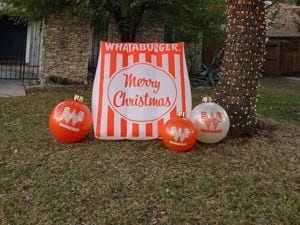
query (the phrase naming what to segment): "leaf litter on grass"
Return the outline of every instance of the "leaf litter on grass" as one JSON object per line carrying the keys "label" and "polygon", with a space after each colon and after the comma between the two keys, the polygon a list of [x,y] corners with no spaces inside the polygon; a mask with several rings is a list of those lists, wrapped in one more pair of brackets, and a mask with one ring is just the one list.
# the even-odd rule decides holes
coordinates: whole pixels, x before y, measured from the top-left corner
{"label": "leaf litter on grass", "polygon": [[[0,172],[1,176],[0,189],[0,204],[6,221],[11,224],[152,224],[299,224],[299,160],[300,156],[299,145],[299,127],[295,125],[288,125],[264,119],[259,133],[252,138],[225,138],[222,142],[212,145],[197,143],[191,151],[182,154],[167,150],[160,140],[144,141],[109,141],[95,140],[91,131],[84,141],[74,144],[64,144],[55,140],[49,131],[47,123],[49,113],[59,99],[63,99],[72,92],[34,92],[25,98],[1,99],[0,115],[6,122],[1,124],[1,129],[8,132],[0,132]],[[87,104],[91,103],[87,98]]]}

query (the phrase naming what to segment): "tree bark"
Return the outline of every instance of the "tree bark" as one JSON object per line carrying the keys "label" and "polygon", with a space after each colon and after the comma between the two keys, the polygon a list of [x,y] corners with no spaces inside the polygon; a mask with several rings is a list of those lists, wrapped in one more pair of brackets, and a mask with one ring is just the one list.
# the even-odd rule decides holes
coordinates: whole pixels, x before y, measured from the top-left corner
{"label": "tree bark", "polygon": [[224,56],[222,60],[220,74],[220,79],[218,84],[216,93],[217,97],[216,101],[226,110],[230,118],[231,127],[230,132],[231,136],[253,135],[256,131],[257,124],[256,107],[258,79],[261,76],[265,45],[265,34],[266,30],[265,17],[265,10],[263,0],[227,0],[227,11],[228,15],[227,24],[227,38],[224,51]]}

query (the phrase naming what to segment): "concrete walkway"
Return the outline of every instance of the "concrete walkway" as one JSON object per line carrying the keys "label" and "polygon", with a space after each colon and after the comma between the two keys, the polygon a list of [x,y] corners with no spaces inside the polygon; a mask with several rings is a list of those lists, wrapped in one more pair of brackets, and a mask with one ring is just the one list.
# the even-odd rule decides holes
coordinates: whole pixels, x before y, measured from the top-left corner
{"label": "concrete walkway", "polygon": [[18,80],[6,80],[0,79],[0,97],[5,97],[22,96],[26,96],[25,88],[24,87],[22,81]]}

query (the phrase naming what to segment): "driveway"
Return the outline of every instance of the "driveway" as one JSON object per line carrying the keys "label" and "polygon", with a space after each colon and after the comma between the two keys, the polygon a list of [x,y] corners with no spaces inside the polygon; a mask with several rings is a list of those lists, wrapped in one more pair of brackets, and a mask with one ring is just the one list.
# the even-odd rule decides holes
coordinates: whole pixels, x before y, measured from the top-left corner
{"label": "driveway", "polygon": [[24,86],[21,80],[10,80],[0,79],[0,97],[4,97],[21,96],[26,96],[26,94]]}

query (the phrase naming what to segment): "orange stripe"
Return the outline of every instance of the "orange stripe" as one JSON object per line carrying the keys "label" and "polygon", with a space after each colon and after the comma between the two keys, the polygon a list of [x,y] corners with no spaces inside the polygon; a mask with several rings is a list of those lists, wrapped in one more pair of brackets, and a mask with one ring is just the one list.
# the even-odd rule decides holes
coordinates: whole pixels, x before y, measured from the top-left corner
{"label": "orange stripe", "polygon": [[156,57],[157,55],[157,61],[156,59],[157,62],[156,63],[158,67],[162,67],[162,54],[157,53]]}
{"label": "orange stripe", "polygon": [[169,66],[169,72],[174,78],[175,76],[175,65],[174,54],[169,54],[168,60]]}
{"label": "orange stripe", "polygon": [[[107,136],[114,136],[114,123],[115,125],[114,116],[114,111],[108,105],[107,118]],[[116,70],[116,66],[117,60],[116,54],[112,53],[110,55],[110,78],[112,77]]]}
{"label": "orange stripe", "polygon": [[127,135],[127,121],[123,118],[121,118],[121,137],[126,137]]}
{"label": "orange stripe", "polygon": [[133,123],[132,126],[132,136],[135,137],[139,137],[139,124],[135,123]]}
{"label": "orange stripe", "polygon": [[[105,62],[104,53],[104,42],[101,42],[100,45],[100,55],[99,60],[101,60],[101,64],[99,78],[99,92],[98,103],[97,122],[96,127],[96,131],[95,133],[97,137],[99,137],[101,136],[100,132],[101,126],[102,112],[100,109],[101,106],[102,108],[103,96],[103,89],[104,71],[104,60]],[[96,91],[98,91],[97,89]]]}
{"label": "orange stripe", "polygon": [[123,63],[122,67],[123,65],[123,68],[128,66],[128,54],[123,54],[122,56],[123,60],[122,65]]}
{"label": "orange stripe", "polygon": [[[121,137],[127,137],[127,121],[123,118],[121,118]],[[123,60],[122,64],[123,68],[124,68],[128,66],[128,54],[125,54],[122,56]]]}
{"label": "orange stripe", "polygon": [[110,77],[112,77],[112,76],[115,72],[116,71],[116,67],[117,59],[116,54],[111,53],[110,56]]}
{"label": "orange stripe", "polygon": [[152,137],[153,135],[153,127],[152,123],[147,123],[146,126],[146,136],[148,137]]}
{"label": "orange stripe", "polygon": [[[153,135],[153,124],[151,123],[147,123],[146,126],[146,137],[152,137]],[[152,61],[152,54],[148,52],[146,54],[145,60],[147,63],[151,63]]]}
{"label": "orange stripe", "polygon": [[[133,123],[132,126],[132,136],[135,137],[139,137],[139,124],[137,123]],[[133,63],[135,63],[139,62],[139,52],[134,52],[133,55]]]}
{"label": "orange stripe", "polygon": [[162,119],[160,119],[157,124],[158,132],[158,137],[161,137],[162,133],[163,126],[164,124],[164,120]]}
{"label": "orange stripe", "polygon": [[108,106],[107,119],[107,136],[114,136],[114,112],[111,108],[111,107]]}
{"label": "orange stripe", "polygon": [[[164,121],[165,120],[161,119],[157,122],[157,131],[158,137],[161,137],[162,128],[163,128]],[[158,67],[162,67],[162,54],[157,54],[156,57],[157,55],[156,63]]]}
{"label": "orange stripe", "polygon": [[177,116],[177,110],[176,105],[171,112],[170,114],[170,118],[173,118]]}
{"label": "orange stripe", "polygon": [[133,55],[133,62],[135,63],[139,62],[139,52],[134,52]]}
{"label": "orange stripe", "polygon": [[[180,71],[181,85],[182,91],[181,89],[182,97],[182,109],[185,113],[186,111],[186,102],[185,89],[184,72],[184,60],[183,55],[184,53],[182,52],[182,54],[180,54]],[[183,44],[181,42],[179,46],[182,49],[180,50],[183,51]]]}
{"label": "orange stripe", "polygon": [[[174,54],[169,54],[168,60],[169,62],[169,72],[175,79],[175,65]],[[173,118],[177,116],[177,110],[176,105],[171,112],[170,114],[170,118]]]}
{"label": "orange stripe", "polygon": [[151,63],[152,59],[151,61],[151,56],[153,56],[149,53],[146,53],[146,55],[145,59],[147,63]]}

